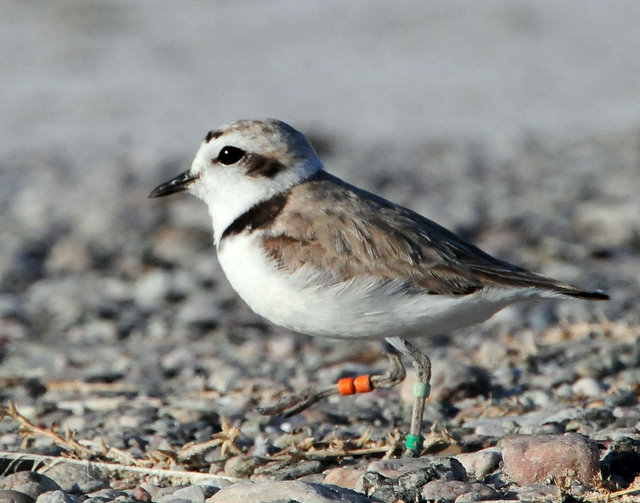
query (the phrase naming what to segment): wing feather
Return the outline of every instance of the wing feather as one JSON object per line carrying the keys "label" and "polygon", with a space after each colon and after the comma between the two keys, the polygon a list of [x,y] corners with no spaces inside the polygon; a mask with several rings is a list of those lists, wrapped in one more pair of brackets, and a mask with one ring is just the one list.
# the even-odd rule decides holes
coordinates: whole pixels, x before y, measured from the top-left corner
{"label": "wing feather", "polygon": [[265,251],[282,269],[293,272],[306,265],[328,272],[339,281],[362,275],[405,281],[408,286],[434,294],[463,295],[488,287],[530,287],[586,298],[605,298],[605,294],[581,289],[551,279],[493,257],[434,222],[412,211],[345,183],[322,170],[305,182],[294,187],[289,194],[285,208],[265,231],[263,237]]}

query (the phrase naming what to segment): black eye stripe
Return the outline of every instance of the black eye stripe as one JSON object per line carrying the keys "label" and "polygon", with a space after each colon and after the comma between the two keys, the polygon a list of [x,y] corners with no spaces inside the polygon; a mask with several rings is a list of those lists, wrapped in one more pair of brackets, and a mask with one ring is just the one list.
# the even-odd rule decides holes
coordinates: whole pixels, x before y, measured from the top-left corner
{"label": "black eye stripe", "polygon": [[245,156],[245,152],[237,147],[229,146],[225,146],[219,152],[217,160],[221,163],[225,165],[231,165],[236,163]]}
{"label": "black eye stripe", "polygon": [[247,175],[253,177],[257,177],[272,178],[279,174],[280,172],[285,170],[287,167],[277,160],[269,157],[257,154],[252,154],[247,162],[248,168]]}

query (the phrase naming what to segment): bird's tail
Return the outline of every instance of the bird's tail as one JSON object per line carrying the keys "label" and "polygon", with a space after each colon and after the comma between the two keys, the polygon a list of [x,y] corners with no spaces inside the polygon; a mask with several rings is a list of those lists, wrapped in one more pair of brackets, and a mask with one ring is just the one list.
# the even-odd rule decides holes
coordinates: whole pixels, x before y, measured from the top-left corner
{"label": "bird's tail", "polygon": [[601,290],[586,290],[569,286],[563,286],[557,290],[558,292],[568,296],[578,298],[590,300],[609,300],[610,296],[605,292]]}

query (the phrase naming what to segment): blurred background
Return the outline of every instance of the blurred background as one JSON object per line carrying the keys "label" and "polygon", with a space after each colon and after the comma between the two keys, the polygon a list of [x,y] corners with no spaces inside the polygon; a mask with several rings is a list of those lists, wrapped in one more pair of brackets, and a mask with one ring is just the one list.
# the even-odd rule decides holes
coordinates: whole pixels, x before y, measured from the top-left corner
{"label": "blurred background", "polygon": [[2,125],[0,148],[4,156],[46,152],[83,160],[113,157],[114,152],[138,150],[169,155],[190,155],[207,129],[238,118],[279,117],[304,130],[320,130],[346,143],[375,144],[381,142],[415,144],[434,137],[490,139],[518,135],[525,131],[575,138],[589,133],[620,131],[638,127],[640,104],[640,33],[635,29],[640,10],[636,1],[600,2],[538,2],[495,0],[480,3],[459,1],[343,2],[186,1],[179,4],[163,0],[91,2],[68,0],[39,2],[5,0],[0,18]]}

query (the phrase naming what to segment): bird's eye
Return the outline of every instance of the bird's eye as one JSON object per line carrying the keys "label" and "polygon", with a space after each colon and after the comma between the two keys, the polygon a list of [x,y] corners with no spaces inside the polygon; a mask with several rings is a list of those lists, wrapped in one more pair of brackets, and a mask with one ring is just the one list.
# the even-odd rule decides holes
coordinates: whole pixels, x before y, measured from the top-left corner
{"label": "bird's eye", "polygon": [[220,151],[218,157],[218,161],[225,165],[230,165],[234,164],[240,160],[244,156],[245,152],[238,148],[231,146],[224,146]]}

